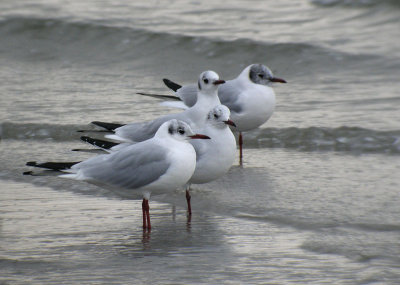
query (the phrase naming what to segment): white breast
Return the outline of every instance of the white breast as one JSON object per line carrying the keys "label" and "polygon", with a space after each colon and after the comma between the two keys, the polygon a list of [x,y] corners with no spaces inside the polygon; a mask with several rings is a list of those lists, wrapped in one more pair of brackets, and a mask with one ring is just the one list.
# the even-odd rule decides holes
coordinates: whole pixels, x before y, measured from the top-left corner
{"label": "white breast", "polygon": [[170,149],[167,156],[167,160],[171,162],[171,165],[165,174],[163,175],[156,181],[143,188],[143,193],[149,190],[154,194],[162,194],[166,192],[170,192],[175,190],[179,187],[184,186],[193,174],[195,169],[196,163],[196,154],[194,149],[192,145],[186,142],[175,142],[174,147]]}
{"label": "white breast", "polygon": [[236,143],[235,138],[229,128],[225,128],[223,129],[214,129],[206,134],[212,138],[209,140],[193,140],[192,143],[198,154],[196,168],[192,177],[188,183],[200,184],[209,182],[218,178],[226,173],[234,162],[236,153]]}
{"label": "white breast", "polygon": [[272,115],[274,111],[275,107],[275,94],[272,88],[266,86],[258,85],[254,85],[254,87],[240,94],[238,102],[242,108],[241,112],[237,113],[233,111],[231,113],[231,119],[235,122],[237,126],[236,131],[246,131],[254,129],[260,126],[266,122]]}

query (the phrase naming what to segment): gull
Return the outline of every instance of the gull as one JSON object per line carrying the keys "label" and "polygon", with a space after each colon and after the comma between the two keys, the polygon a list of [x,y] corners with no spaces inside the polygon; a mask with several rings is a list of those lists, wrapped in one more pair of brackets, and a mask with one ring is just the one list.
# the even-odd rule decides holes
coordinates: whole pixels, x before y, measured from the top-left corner
{"label": "gull", "polygon": [[86,181],[111,190],[123,197],[135,199],[142,195],[143,229],[151,229],[149,210],[149,201],[151,193],[162,194],[176,189],[185,185],[192,176],[196,165],[196,153],[193,147],[187,140],[192,139],[211,139],[203,134],[195,134],[187,123],[173,119],[162,124],[152,139],[135,144],[131,144],[114,152],[93,157],[81,162],[70,162],[64,163],[48,162],[39,164],[35,162],[28,162],[27,165],[64,171],[70,173],[61,175],[60,177]]}
{"label": "gull", "polygon": [[186,196],[189,216],[192,214],[190,201],[191,200],[190,191],[191,184],[202,184],[210,182],[226,174],[234,162],[236,150],[236,140],[231,130],[228,126],[236,126],[234,122],[230,119],[230,112],[227,106],[222,105],[218,105],[211,110],[207,116],[206,123],[200,132],[212,138],[209,140],[199,140],[190,142],[193,146],[196,152],[196,167],[192,176],[186,185]]}
{"label": "gull", "polygon": [[[231,117],[237,126],[236,130],[239,132],[239,150],[240,164],[242,164],[243,150],[242,152],[243,140],[242,132],[248,131],[257,128],[266,122],[273,114],[275,107],[275,93],[271,86],[273,82],[286,83],[284,79],[275,77],[270,69],[264,65],[260,64],[251,64],[244,69],[235,79],[226,81],[227,82],[218,89],[218,94],[221,104],[225,105],[231,110]],[[163,105],[172,107],[187,108],[196,104],[198,98],[195,85],[188,85],[182,86],[167,79],[163,79],[164,83],[171,89],[176,92],[176,99],[181,101],[172,101],[164,102]],[[156,95],[140,93],[138,94],[157,97]],[[173,96],[167,96],[159,95],[158,97],[171,98]]]}
{"label": "gull", "polygon": [[91,122],[94,124],[114,132],[114,134],[106,135],[107,138],[113,139],[118,141],[133,142],[139,142],[151,138],[162,123],[171,119],[176,119],[181,120],[187,123],[192,127],[200,128],[206,115],[212,107],[221,104],[217,94],[218,86],[226,82],[224,80],[220,80],[218,74],[213,71],[205,71],[200,74],[196,88],[196,92],[198,99],[194,105],[181,113],[166,115],[147,122],[137,122],[124,125],[112,124],[97,121]]}
{"label": "gull", "polygon": [[[190,199],[191,201],[190,190],[191,184],[200,184],[207,183],[216,179],[227,173],[235,160],[236,146],[236,141],[231,129],[227,126],[235,126],[235,124],[230,118],[230,112],[227,106],[221,105],[217,105],[209,111],[205,118],[205,122],[202,128],[194,130],[211,138],[210,140],[191,140],[190,142],[194,147],[196,154],[196,164],[195,171],[186,185],[186,197],[188,209],[188,214],[192,215]],[[130,145],[130,143],[118,143],[82,136],[82,140],[109,152],[118,151]]]}

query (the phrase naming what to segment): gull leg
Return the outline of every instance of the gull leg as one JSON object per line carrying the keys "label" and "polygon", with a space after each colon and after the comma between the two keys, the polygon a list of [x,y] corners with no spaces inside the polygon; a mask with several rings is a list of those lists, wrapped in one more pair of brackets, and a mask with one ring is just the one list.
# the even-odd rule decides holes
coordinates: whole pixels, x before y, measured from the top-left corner
{"label": "gull leg", "polygon": [[149,209],[150,209],[149,204],[149,200],[146,199],[145,201],[146,211],[147,227],[148,230],[151,230],[150,216]]}
{"label": "gull leg", "polygon": [[243,150],[242,152],[243,141],[242,132],[239,132],[239,164],[242,165],[243,163]]}
{"label": "gull leg", "polygon": [[142,208],[143,224],[143,229],[146,229],[147,227],[146,211],[146,199],[143,198],[142,204]]}
{"label": "gull leg", "polygon": [[188,215],[190,216],[192,215],[191,206],[191,200],[190,189],[190,185],[188,185],[186,189],[186,197],[187,203]]}

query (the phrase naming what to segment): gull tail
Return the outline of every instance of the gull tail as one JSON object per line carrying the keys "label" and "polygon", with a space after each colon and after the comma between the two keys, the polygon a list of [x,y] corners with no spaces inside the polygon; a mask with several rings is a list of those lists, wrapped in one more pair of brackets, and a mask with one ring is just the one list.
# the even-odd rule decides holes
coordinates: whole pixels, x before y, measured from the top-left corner
{"label": "gull tail", "polygon": [[111,123],[96,121],[90,122],[95,125],[103,128],[109,131],[113,131],[118,128],[124,126],[124,124]]}
{"label": "gull tail", "polygon": [[119,145],[119,143],[109,141],[105,140],[97,139],[86,136],[81,136],[81,140],[90,144],[97,147],[108,150],[117,145]]}
{"label": "gull tail", "polygon": [[160,104],[160,105],[165,107],[176,108],[183,109],[185,110],[189,108],[183,101],[165,101],[161,103]]}
{"label": "gull tail", "polygon": [[64,178],[74,179],[78,180],[85,180],[81,178],[82,179],[80,179],[78,175],[74,173],[70,174],[65,174],[59,175],[59,177]]}
{"label": "gull tail", "polygon": [[163,81],[166,86],[175,92],[182,87],[182,86],[168,79],[165,79],[164,77]]}
{"label": "gull tail", "polygon": [[27,162],[26,165],[29,166],[35,167],[48,169],[58,171],[66,170],[71,168],[71,167],[80,162],[50,162],[38,163],[35,161],[29,161],[31,162]]}
{"label": "gull tail", "polygon": [[132,141],[130,141],[130,140],[119,136],[115,134],[108,134],[110,135],[105,135],[106,138],[121,142],[132,143]]}

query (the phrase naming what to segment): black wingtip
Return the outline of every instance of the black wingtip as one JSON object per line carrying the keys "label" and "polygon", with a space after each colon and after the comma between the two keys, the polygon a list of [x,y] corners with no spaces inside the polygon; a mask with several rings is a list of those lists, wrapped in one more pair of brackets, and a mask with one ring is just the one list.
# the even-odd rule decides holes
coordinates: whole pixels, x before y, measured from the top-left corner
{"label": "black wingtip", "polygon": [[86,133],[90,132],[95,133],[110,133],[114,131],[106,129],[102,130],[98,130],[92,129],[94,130],[78,130],[75,132],[80,133]]}
{"label": "black wingtip", "polygon": [[168,79],[164,78],[163,81],[166,86],[175,92],[182,87],[182,86]]}
{"label": "black wingtip", "polygon": [[79,138],[83,141],[95,146],[99,147],[103,149],[110,149],[115,146],[119,144],[114,142],[104,140],[92,138],[87,136],[82,136]]}
{"label": "black wingtip", "polygon": [[22,175],[33,175],[33,171],[25,171],[27,172],[23,172]]}
{"label": "black wingtip", "polygon": [[70,151],[78,152],[95,153],[104,153],[105,151],[104,149],[98,148],[95,149],[91,148],[86,149],[82,148],[75,148],[77,149],[73,149]]}
{"label": "black wingtip", "polygon": [[27,167],[28,166],[43,168],[54,170],[58,171],[68,169],[80,162],[50,162],[38,163],[34,161],[31,161],[26,163]]}
{"label": "black wingtip", "polygon": [[111,123],[96,121],[92,121],[91,124],[93,124],[97,126],[101,127],[109,131],[113,131],[118,128],[124,126],[123,124]]}
{"label": "black wingtip", "polygon": [[158,94],[154,94],[138,92],[135,94],[142,95],[155,98],[158,99],[163,99],[174,100],[181,101],[181,99],[179,97],[171,95]]}

